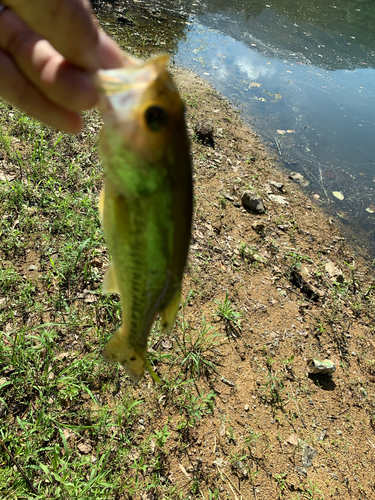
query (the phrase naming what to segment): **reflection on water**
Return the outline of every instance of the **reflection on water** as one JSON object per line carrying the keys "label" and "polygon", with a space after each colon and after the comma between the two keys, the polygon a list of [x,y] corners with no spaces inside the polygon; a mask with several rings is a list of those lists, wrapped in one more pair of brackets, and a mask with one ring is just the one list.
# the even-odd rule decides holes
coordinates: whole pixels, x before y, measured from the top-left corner
{"label": "reflection on water", "polygon": [[[140,34],[145,46],[153,45],[155,51],[166,49],[172,52],[176,63],[191,68],[207,79],[221,92],[235,102],[245,118],[275,149],[286,165],[305,174],[310,182],[309,187],[329,210],[354,226],[360,226],[373,242],[369,246],[375,256],[375,214],[370,213],[375,206],[373,163],[375,159],[375,94],[375,54],[373,49],[375,38],[375,1],[336,0],[330,4],[325,0],[274,0],[268,3],[258,0],[208,0],[201,2],[189,2],[183,0],[136,2],[147,18],[142,26],[142,16],[132,29]],[[344,199],[340,200],[333,195],[333,191],[343,193]],[[166,16],[169,22],[162,24],[159,16]],[[113,8],[121,9],[122,2]]]}

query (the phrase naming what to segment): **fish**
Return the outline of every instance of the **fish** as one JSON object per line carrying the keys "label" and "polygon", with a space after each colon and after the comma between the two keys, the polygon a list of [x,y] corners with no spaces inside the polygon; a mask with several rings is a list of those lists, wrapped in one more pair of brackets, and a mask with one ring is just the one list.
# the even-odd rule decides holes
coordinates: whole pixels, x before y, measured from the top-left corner
{"label": "fish", "polygon": [[104,278],[103,293],[120,293],[122,313],[122,323],[105,346],[103,354],[105,360],[111,363],[120,363],[133,382],[138,383],[142,377],[147,365],[155,380],[159,380],[147,362],[147,342],[154,321],[160,314],[163,333],[167,334],[172,330],[180,304],[181,284],[189,250],[193,208],[193,186],[190,144],[185,121],[185,106],[167,69],[169,55],[162,54],[144,62],[125,55],[122,68],[98,71],[98,84],[100,91],[98,107],[104,122],[99,138],[99,150],[104,168],[104,183],[100,197],[99,210],[104,236],[111,258],[110,266]]}

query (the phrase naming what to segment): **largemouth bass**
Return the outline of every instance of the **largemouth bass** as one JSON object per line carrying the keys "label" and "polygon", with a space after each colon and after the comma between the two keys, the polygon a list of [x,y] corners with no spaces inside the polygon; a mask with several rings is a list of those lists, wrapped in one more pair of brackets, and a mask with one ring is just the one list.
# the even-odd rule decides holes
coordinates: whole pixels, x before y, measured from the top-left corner
{"label": "largemouth bass", "polygon": [[105,179],[99,206],[104,234],[112,260],[102,288],[105,293],[120,292],[122,309],[122,324],[105,346],[104,358],[111,363],[120,363],[134,382],[138,382],[144,374],[148,336],[156,316],[160,314],[163,331],[168,332],[172,329],[179,306],[182,276],[186,262],[190,237],[192,214],[192,174],[189,143],[184,117],[184,105],[167,70],[168,56],[162,55],[144,62],[131,58],[125,59],[123,68],[99,71],[99,86],[102,90],[99,108],[104,120],[99,142],[100,152],[105,171]]}

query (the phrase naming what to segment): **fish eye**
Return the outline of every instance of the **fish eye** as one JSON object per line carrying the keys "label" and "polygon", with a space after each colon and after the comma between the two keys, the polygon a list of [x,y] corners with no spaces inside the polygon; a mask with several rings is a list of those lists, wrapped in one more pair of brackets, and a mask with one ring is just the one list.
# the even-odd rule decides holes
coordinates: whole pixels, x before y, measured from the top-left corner
{"label": "fish eye", "polygon": [[165,126],[168,120],[168,115],[166,111],[162,107],[158,106],[150,106],[145,113],[145,119],[148,126],[152,131],[157,132],[164,126]]}

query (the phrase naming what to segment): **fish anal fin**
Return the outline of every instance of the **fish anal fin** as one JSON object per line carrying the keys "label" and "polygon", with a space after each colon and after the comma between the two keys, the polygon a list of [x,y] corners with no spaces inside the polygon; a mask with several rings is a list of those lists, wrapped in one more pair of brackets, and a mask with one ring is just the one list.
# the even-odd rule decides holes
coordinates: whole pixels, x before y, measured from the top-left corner
{"label": "fish anal fin", "polygon": [[112,263],[108,269],[105,275],[103,283],[103,293],[120,293],[119,289],[116,275],[115,270],[113,263]]}
{"label": "fish anal fin", "polygon": [[162,328],[164,333],[169,334],[172,329],[174,325],[175,320],[179,308],[181,291],[179,287],[175,293],[172,299],[169,303],[165,308],[165,309],[160,312]]}
{"label": "fish anal fin", "polygon": [[103,356],[106,361],[113,364],[119,363],[122,365],[126,372],[133,382],[138,383],[143,376],[146,363],[146,352],[135,350],[129,343],[124,326],[122,325],[109,340],[106,345],[103,352]]}

